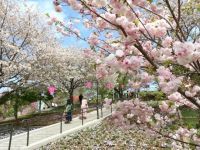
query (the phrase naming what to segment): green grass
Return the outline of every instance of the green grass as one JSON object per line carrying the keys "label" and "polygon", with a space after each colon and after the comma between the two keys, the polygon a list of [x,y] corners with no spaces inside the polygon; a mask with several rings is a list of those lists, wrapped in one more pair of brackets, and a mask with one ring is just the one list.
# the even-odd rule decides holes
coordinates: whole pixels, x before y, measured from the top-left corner
{"label": "green grass", "polygon": [[159,101],[155,101],[151,100],[152,101],[147,101],[147,104],[150,105],[150,106],[156,108],[154,107],[158,107],[160,102]]}
{"label": "green grass", "polygon": [[194,110],[187,108],[181,108],[181,110],[180,108],[183,119],[183,123],[186,127],[191,128],[199,128],[199,120],[200,118],[198,110]]}

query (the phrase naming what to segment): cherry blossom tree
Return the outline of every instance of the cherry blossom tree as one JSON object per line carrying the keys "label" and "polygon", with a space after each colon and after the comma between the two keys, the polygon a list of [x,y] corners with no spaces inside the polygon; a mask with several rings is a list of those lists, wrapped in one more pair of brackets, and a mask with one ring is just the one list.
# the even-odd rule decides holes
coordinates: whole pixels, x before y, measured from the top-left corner
{"label": "cherry blossom tree", "polygon": [[160,113],[156,112],[152,107],[137,99],[133,101],[127,101],[117,104],[117,111],[113,114],[114,122],[119,125],[125,127],[130,127],[134,123],[139,124],[152,129],[154,133],[162,135],[172,140],[171,147],[178,149],[187,148],[188,144],[190,145],[199,146],[199,137],[195,136],[196,130],[190,130],[180,127],[175,134],[171,134],[167,135],[162,133],[167,126],[175,121],[178,107],[182,106],[186,106],[190,108],[200,110],[200,104],[199,95],[200,89],[199,85],[200,65],[200,36],[199,21],[200,15],[198,2],[194,0],[159,0],[157,1],[145,0],[61,0],[54,0],[55,9],[61,12],[61,4],[64,3],[70,6],[75,10],[79,12],[84,19],[83,24],[92,31],[89,37],[84,37],[78,29],[72,23],[70,27],[64,22],[54,19],[50,19],[50,24],[55,23],[62,34],[69,36],[74,36],[89,43],[98,53],[94,56],[91,50],[87,50],[88,54],[96,60],[96,75],[99,79],[104,80],[114,73],[128,74],[133,77],[128,83],[134,87],[143,87],[151,81],[158,81],[160,90],[165,93],[168,99],[160,103]]}
{"label": "cherry blossom tree", "polygon": [[[57,46],[57,49],[53,53],[49,55],[45,65],[43,65],[43,73],[41,73],[42,78],[46,78],[47,83],[52,84],[65,91],[67,91],[71,99],[73,96],[74,90],[80,87],[84,86],[85,82],[90,78],[91,79],[93,75],[92,74],[91,60],[84,55],[84,51],[80,49],[71,47],[72,48],[64,48]],[[41,68],[41,63],[39,63],[39,64]]]}
{"label": "cherry blossom tree", "polygon": [[46,16],[38,14],[35,10],[29,7],[22,4],[18,4],[10,0],[6,1],[4,0],[0,0],[0,89],[7,87],[12,89],[13,91],[27,83],[28,80],[32,79],[32,77],[40,72],[40,65],[36,66],[38,60],[44,59],[47,53],[52,50],[55,45],[55,40],[56,42],[55,35],[51,31],[51,27],[47,26],[45,21]]}

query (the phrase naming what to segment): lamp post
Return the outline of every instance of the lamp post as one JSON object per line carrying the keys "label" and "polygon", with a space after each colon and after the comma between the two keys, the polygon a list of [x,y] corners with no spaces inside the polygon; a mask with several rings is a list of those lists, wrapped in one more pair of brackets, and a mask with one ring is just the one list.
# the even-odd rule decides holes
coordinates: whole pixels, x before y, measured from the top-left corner
{"label": "lamp post", "polygon": [[96,84],[97,88],[96,86],[97,94],[97,96],[96,99],[97,97],[96,101],[97,113],[97,119],[99,119],[99,111],[98,106],[99,104],[98,99],[99,89],[98,85],[99,87],[98,83],[99,84],[97,79]]}

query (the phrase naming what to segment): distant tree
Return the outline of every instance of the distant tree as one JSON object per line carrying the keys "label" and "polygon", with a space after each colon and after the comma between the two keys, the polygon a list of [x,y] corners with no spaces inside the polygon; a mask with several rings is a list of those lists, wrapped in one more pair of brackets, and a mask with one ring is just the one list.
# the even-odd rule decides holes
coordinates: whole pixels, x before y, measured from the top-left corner
{"label": "distant tree", "polygon": [[[11,0],[0,0],[0,90],[5,87],[11,88],[14,91],[25,84],[31,79],[36,76],[39,76],[42,70],[38,62],[44,61],[48,58],[48,54],[56,48],[56,42],[54,34],[52,34],[52,30],[50,26],[46,25],[45,16],[38,13],[29,7],[23,5]],[[42,82],[42,79],[37,81]]]}
{"label": "distant tree", "polygon": [[56,51],[49,57],[48,63],[43,69],[44,74],[45,72],[44,78],[47,77],[46,81],[58,87],[69,94],[69,97],[72,98],[74,93],[74,90],[80,87],[82,87],[87,80],[88,77],[92,76],[91,72],[90,63],[91,63],[89,59],[85,58],[84,52],[80,49],[74,48],[68,48],[64,49],[58,47]]}

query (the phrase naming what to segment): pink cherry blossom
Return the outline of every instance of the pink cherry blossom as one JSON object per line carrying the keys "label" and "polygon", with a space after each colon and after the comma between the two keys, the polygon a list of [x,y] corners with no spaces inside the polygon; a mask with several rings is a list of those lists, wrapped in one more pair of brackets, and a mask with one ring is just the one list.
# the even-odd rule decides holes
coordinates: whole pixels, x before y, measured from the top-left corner
{"label": "pink cherry blossom", "polygon": [[47,25],[52,25],[54,23],[51,21],[46,22],[49,24]]}
{"label": "pink cherry blossom", "polygon": [[162,112],[168,112],[169,106],[165,101],[162,101],[161,105],[159,105],[159,109],[160,108]]}
{"label": "pink cherry blossom", "polygon": [[61,12],[62,10],[61,6],[58,5],[56,6],[55,7],[56,12]]}
{"label": "pink cherry blossom", "polygon": [[100,29],[102,30],[103,29],[107,27],[107,22],[106,22],[101,18],[97,18],[96,21],[96,26]]}
{"label": "pink cherry blossom", "polygon": [[105,87],[108,89],[113,89],[114,88],[114,84],[110,82],[106,83]]}
{"label": "pink cherry blossom", "polygon": [[118,17],[116,20],[116,22],[120,25],[125,27],[128,22],[127,18],[124,16],[120,16],[122,17]]}
{"label": "pink cherry blossom", "polygon": [[97,45],[99,43],[98,36],[96,34],[92,33],[89,38],[88,41],[92,46]]}
{"label": "pink cherry blossom", "polygon": [[131,10],[126,11],[126,14],[125,14],[129,21],[131,21],[135,19],[136,18],[133,14]]}
{"label": "pink cherry blossom", "polygon": [[116,15],[108,12],[105,13],[105,18],[106,18],[112,22],[115,22],[116,20]]}
{"label": "pink cherry blossom", "polygon": [[194,97],[196,93],[192,93],[189,91],[185,91],[185,95],[189,97]]}
{"label": "pink cherry blossom", "polygon": [[172,74],[169,69],[170,68],[166,68],[162,66],[160,66],[157,70],[157,71],[160,77],[161,75],[163,78],[168,80],[168,79],[172,78]]}
{"label": "pink cherry blossom", "polygon": [[57,25],[56,29],[58,32],[62,32],[62,28],[58,26]]}
{"label": "pink cherry blossom", "polygon": [[49,86],[48,89],[49,94],[52,95],[54,94],[56,90],[55,86]]}
{"label": "pink cherry blossom", "polygon": [[116,52],[116,56],[119,57],[123,57],[124,56],[124,52],[121,50],[117,50]]}
{"label": "pink cherry blossom", "polygon": [[150,51],[152,49],[152,45],[151,41],[148,41],[144,43],[143,46],[146,51]]}
{"label": "pink cherry blossom", "polygon": [[148,73],[144,72],[143,72],[140,77],[141,77],[141,81],[144,83],[149,83],[153,80],[153,76],[150,76]]}
{"label": "pink cherry blossom", "polygon": [[164,47],[170,47],[172,43],[173,39],[172,41],[172,38],[167,36],[163,41],[162,44]]}
{"label": "pink cherry blossom", "polygon": [[105,67],[104,65],[101,65],[97,67],[96,71],[96,75],[97,79],[103,79],[108,73],[108,72]]}
{"label": "pink cherry blossom", "polygon": [[99,59],[97,59],[96,61],[96,65],[97,63],[98,65],[102,63],[103,62]]}
{"label": "pink cherry blossom", "polygon": [[139,68],[144,61],[142,57],[135,56],[131,56],[130,60],[132,65],[132,67],[131,65],[132,69],[136,69],[135,70]]}
{"label": "pink cherry blossom", "polygon": [[175,53],[177,57],[177,62],[182,65],[185,65],[189,63],[193,60],[193,55],[195,48],[194,44],[192,42],[188,42],[182,43],[178,41],[176,41],[173,45]]}
{"label": "pink cherry blossom", "polygon": [[196,85],[192,88],[192,92],[196,93],[200,92],[200,86]]}
{"label": "pink cherry blossom", "polygon": [[95,2],[94,0],[92,4],[97,6],[98,8],[105,7],[103,6],[107,5],[107,0],[95,0]]}
{"label": "pink cherry blossom", "polygon": [[104,99],[105,105],[109,105],[108,106],[112,104],[112,99],[111,99],[106,98]]}
{"label": "pink cherry blossom", "polygon": [[156,5],[152,4],[150,6],[152,11],[155,12],[157,11],[157,9]]}
{"label": "pink cherry blossom", "polygon": [[171,94],[177,91],[178,89],[178,88],[182,82],[183,77],[182,79],[182,77],[176,78],[174,78],[169,81],[165,81],[165,79],[161,76],[159,76],[159,84],[161,88],[162,91],[166,94]]}
{"label": "pink cherry blossom", "polygon": [[91,82],[86,82],[85,85],[86,88],[91,89],[93,87],[93,83]]}
{"label": "pink cherry blossom", "polygon": [[55,22],[59,20],[55,17],[52,17],[51,20],[53,22]]}

